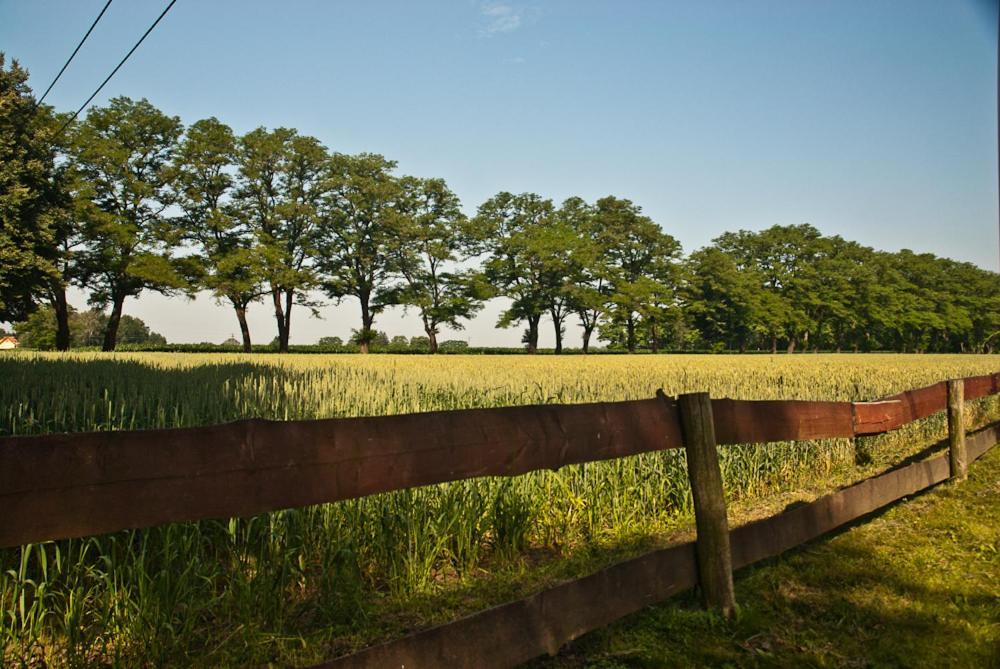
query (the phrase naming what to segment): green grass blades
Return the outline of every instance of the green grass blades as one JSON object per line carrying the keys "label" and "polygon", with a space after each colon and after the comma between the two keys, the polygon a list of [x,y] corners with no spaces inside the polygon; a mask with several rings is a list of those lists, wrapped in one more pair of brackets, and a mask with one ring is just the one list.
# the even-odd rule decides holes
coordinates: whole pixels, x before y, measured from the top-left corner
{"label": "green grass blades", "polygon": [[[452,619],[586,573],[690,533],[691,509],[683,452],[673,450],[506,479],[484,478],[241,519],[181,524],[0,551],[0,654],[2,666],[226,666],[307,664],[424,626]],[[1000,370],[1000,356],[866,355],[529,357],[525,356],[358,356],[122,353],[0,354],[0,435],[207,425],[249,417],[289,420],[553,402],[575,403],[652,397],[658,387],[670,395],[697,390],[744,399],[870,399],[948,379]],[[945,418],[937,415],[890,434],[862,439],[724,447],[719,453],[734,521],[763,516],[880,470],[944,436]],[[975,425],[1000,417],[1000,402],[993,398],[968,404],[968,423]]]}

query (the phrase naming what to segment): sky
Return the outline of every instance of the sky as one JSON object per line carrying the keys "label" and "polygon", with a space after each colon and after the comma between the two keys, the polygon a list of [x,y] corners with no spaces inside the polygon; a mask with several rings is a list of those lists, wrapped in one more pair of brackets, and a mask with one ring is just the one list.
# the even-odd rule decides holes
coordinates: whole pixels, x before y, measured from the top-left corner
{"label": "sky", "polygon": [[[259,126],[296,128],[339,152],[376,152],[398,161],[399,173],[445,178],[470,214],[497,191],[536,192],[557,202],[575,194],[591,201],[608,194],[631,199],[691,252],[726,231],[805,223],[879,249],[929,252],[998,270],[996,3],[986,0],[662,2],[512,1],[363,2],[323,1],[180,0],[93,103],[122,95],[146,99],[186,123],[214,115],[242,133]],[[44,91],[106,0],[0,0],[0,49],[30,70],[33,90]],[[46,100],[60,110],[76,110],[167,4],[168,0],[116,0]],[[144,294],[124,307],[171,341],[221,341],[239,330],[232,312],[205,294],[193,300]],[[322,336],[348,336],[359,320],[355,301],[322,307],[320,320],[299,309],[293,314],[291,343],[312,343]],[[519,345],[520,329],[495,329],[503,301],[495,300],[463,332],[442,334],[480,345]],[[375,326],[393,335],[422,335],[417,316],[397,308],[381,316]],[[256,342],[268,342],[277,333],[272,314],[264,304],[251,306],[250,324]],[[567,326],[567,345],[579,344],[578,327]],[[74,290],[70,302],[84,308],[87,295]],[[542,346],[554,341],[543,323]]]}

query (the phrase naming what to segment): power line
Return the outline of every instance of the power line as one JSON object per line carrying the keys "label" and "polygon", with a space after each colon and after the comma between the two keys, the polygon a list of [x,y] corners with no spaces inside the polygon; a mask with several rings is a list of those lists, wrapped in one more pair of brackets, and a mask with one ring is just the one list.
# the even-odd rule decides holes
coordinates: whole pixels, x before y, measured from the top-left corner
{"label": "power line", "polygon": [[67,68],[104,14],[113,0],[108,0],[85,34],[53,80],[45,91],[35,104],[36,107],[40,105]]}
{"label": "power line", "polygon": [[64,130],[75,120],[82,111],[99,93],[110,80],[125,63],[173,6],[177,0],[171,0],[168,5],[111,72],[97,88],[66,122],[53,137],[53,140],[61,135]]}

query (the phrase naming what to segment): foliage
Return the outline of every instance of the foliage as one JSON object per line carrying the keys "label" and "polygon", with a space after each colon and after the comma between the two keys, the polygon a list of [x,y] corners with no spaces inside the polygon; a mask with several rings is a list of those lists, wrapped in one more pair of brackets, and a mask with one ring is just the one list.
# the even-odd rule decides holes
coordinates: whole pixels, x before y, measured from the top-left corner
{"label": "foliage", "polygon": [[90,206],[84,211],[90,242],[79,259],[83,280],[91,289],[91,303],[99,307],[112,306],[102,346],[106,351],[115,349],[124,300],[148,289],[168,294],[187,288],[182,261],[172,257],[177,241],[164,213],[171,202],[169,164],[182,129],[179,119],[165,115],[145,100],[135,101],[121,97],[111,100],[107,107],[93,108],[73,134],[74,167],[89,190]]}
{"label": "foliage", "polygon": [[4,54],[0,51],[0,321],[12,321],[26,317],[38,304],[42,295],[57,274],[55,263],[56,233],[51,211],[58,204],[59,190],[55,174],[56,147],[53,142],[57,126],[49,107],[38,107],[27,83],[28,73],[14,60],[6,67]]}
{"label": "foliage", "polygon": [[480,308],[486,293],[471,274],[450,269],[455,263],[466,260],[473,254],[475,240],[460,209],[460,201],[442,179],[420,179],[405,176],[400,182],[403,193],[399,225],[391,251],[396,256],[398,269],[406,284],[400,295],[401,302],[418,310],[427,339],[428,352],[436,353],[438,349],[437,337],[443,324],[457,331],[463,329],[462,319],[471,319]]}
{"label": "foliage", "polygon": [[231,199],[235,183],[232,168],[236,160],[237,140],[230,128],[214,118],[199,120],[188,128],[174,159],[173,187],[176,194],[176,203],[183,211],[182,217],[174,223],[180,225],[183,237],[194,245],[197,261],[198,283],[218,298],[227,300],[236,313],[245,353],[253,350],[246,314],[249,304],[260,300],[265,291],[263,284],[264,271],[251,229],[244,218],[238,216]]}
{"label": "foliage", "polygon": [[399,181],[391,173],[397,163],[375,154],[350,155],[334,155],[330,164],[329,189],[324,200],[323,219],[317,235],[318,267],[324,275],[323,287],[329,296],[338,300],[351,296],[359,301],[362,326],[356,339],[364,353],[373,339],[370,335],[376,316],[389,306],[400,303],[400,288],[396,281],[401,259],[394,251],[401,235],[401,203],[405,194]]}
{"label": "foliage", "polygon": [[[37,309],[24,321],[15,323],[15,331],[23,348],[42,350],[54,350],[58,348],[57,335],[58,327],[55,309],[50,306]],[[72,348],[88,348],[101,346],[107,326],[108,314],[98,309],[90,309],[81,312],[69,307],[68,322],[72,334],[71,343]],[[167,345],[165,337],[150,330],[148,326],[140,319],[123,313],[120,322],[118,332],[118,342],[122,344],[156,347]]]}
{"label": "foliage", "polygon": [[358,299],[361,319],[356,348],[367,353],[378,314],[397,304],[417,312],[428,342],[396,351],[437,351],[441,329],[460,330],[492,297],[506,299],[497,326],[525,325],[523,341],[529,353],[538,352],[539,331],[546,317],[555,332],[555,353],[563,352],[567,318],[578,318],[586,353],[596,332],[612,351],[721,351],[890,350],[924,352],[990,352],[1000,344],[1000,275],[970,265],[906,250],[887,254],[801,224],[727,233],[682,261],[680,244],[634,202],[609,195],[592,203],[570,196],[558,207],[539,194],[501,192],[481,204],[471,221],[462,214],[460,201],[444,181],[395,174],[396,162],[376,154],[347,155],[329,151],[318,140],[288,128],[258,128],[240,137],[215,117],[198,121],[186,128],[145,101],[119,98],[92,110],[55,143],[51,141],[61,120],[46,107],[36,107],[21,67],[0,65],[2,154],[0,183],[0,318],[23,318],[39,304],[48,303],[56,310],[56,348],[66,349],[72,341],[66,287],[86,288],[95,307],[111,307],[101,347],[115,348],[125,300],[149,290],[170,294],[208,290],[236,312],[245,353],[254,350],[245,313],[251,304],[267,296],[278,326],[277,351],[288,352],[293,305],[318,313],[317,289],[335,300]]}

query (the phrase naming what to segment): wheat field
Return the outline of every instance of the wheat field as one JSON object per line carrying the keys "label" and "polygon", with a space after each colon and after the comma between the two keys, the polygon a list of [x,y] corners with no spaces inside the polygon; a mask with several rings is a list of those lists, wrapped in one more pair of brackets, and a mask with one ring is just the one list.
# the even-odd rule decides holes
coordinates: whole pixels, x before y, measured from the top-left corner
{"label": "wheat field", "polygon": [[[531,592],[547,583],[577,575],[688,532],[691,516],[683,453],[671,451],[505,479],[480,479],[241,519],[189,523],[0,551],[0,657],[4,666],[212,666],[307,663]],[[669,395],[694,391],[744,399],[870,400],[945,379],[996,372],[1000,356],[946,355],[656,355],[532,356],[496,355],[401,356],[101,353],[49,354],[19,352],[0,356],[0,436],[206,425],[250,417],[286,420],[545,403],[570,403],[648,398],[660,387]],[[720,454],[734,521],[872,474],[944,435],[944,417],[936,415],[890,434],[864,439],[724,447]],[[980,424],[1000,418],[1000,401],[991,397],[968,405],[970,423]]]}

